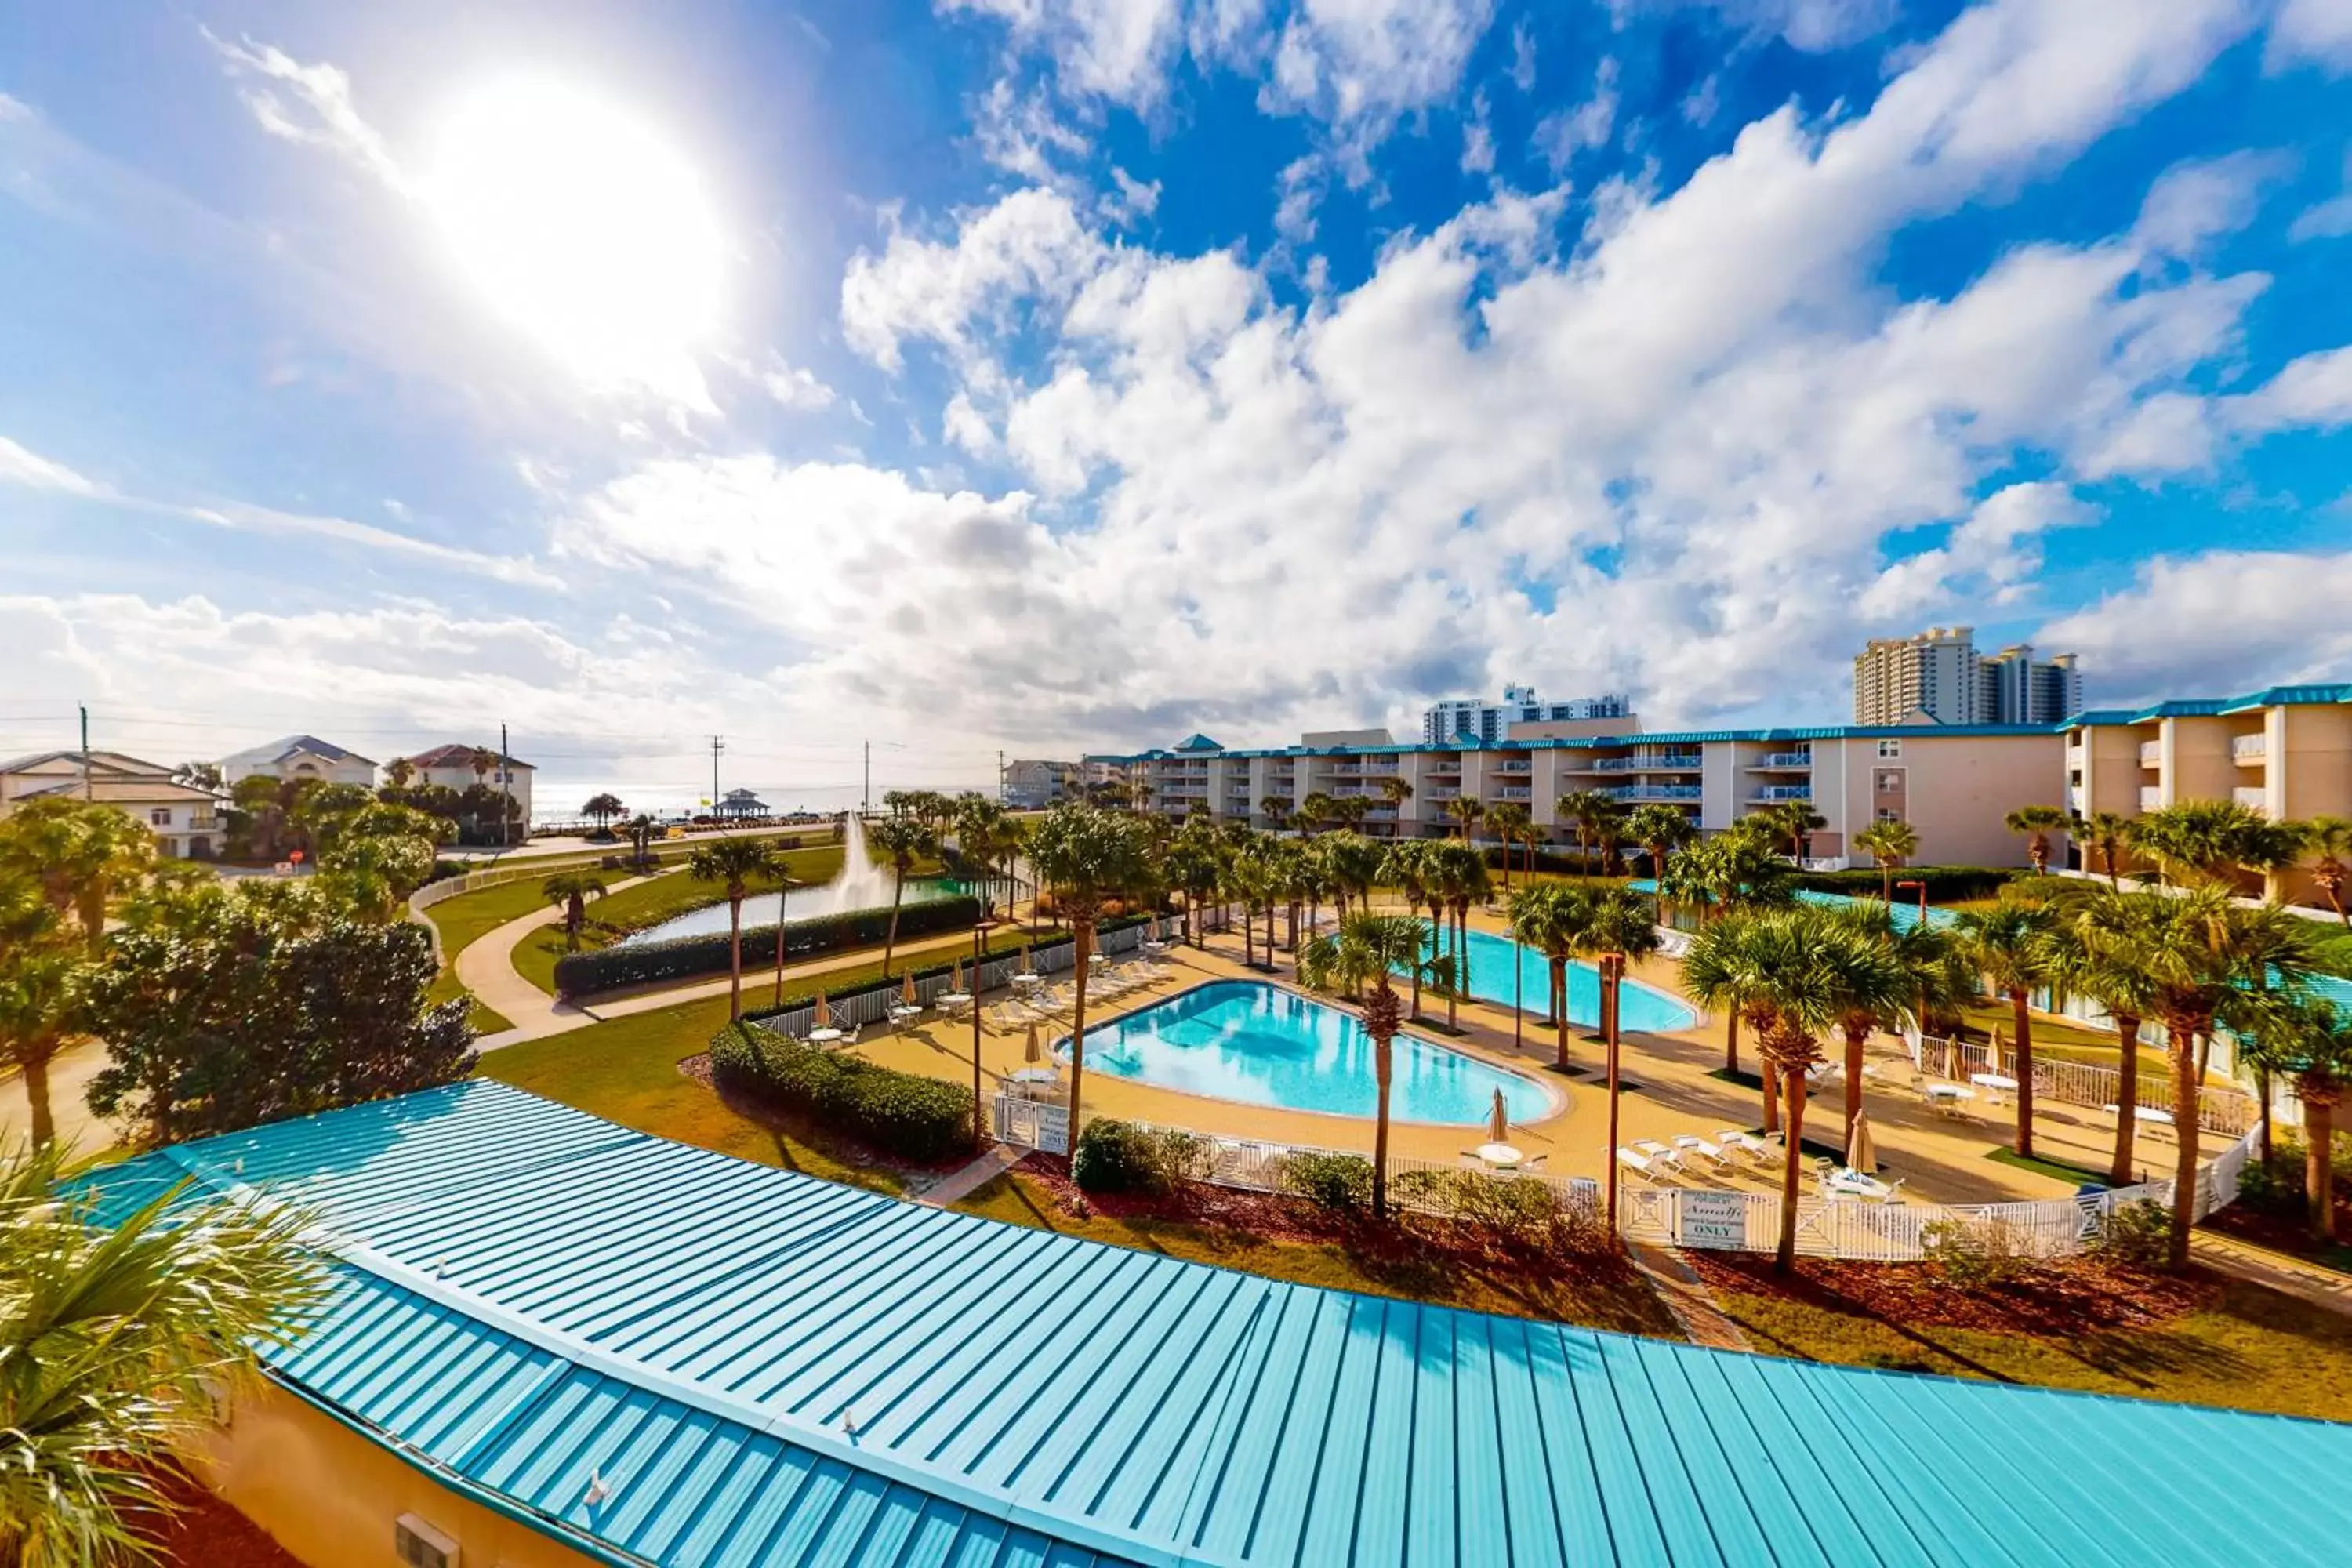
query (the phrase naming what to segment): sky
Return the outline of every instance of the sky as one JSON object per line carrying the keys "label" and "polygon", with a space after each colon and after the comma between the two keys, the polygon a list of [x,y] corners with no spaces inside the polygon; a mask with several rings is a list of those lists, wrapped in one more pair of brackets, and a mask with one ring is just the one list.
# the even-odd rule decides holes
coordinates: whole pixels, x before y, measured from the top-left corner
{"label": "sky", "polygon": [[1945,623],[2079,656],[2098,706],[2352,674],[2352,0],[423,0],[320,6],[282,0],[17,0],[0,10],[0,755],[69,744],[83,704],[98,743],[173,763],[304,731],[376,756],[508,731],[547,790],[610,784],[648,800],[708,794],[710,735],[726,736],[722,779],[816,805],[888,784],[988,787],[997,758],[1132,749],[1203,731],[1234,746],[1381,722],[1410,732],[1427,701],[1531,683],[1547,697],[1628,689],[1651,727],[1840,721],[1861,643]]}

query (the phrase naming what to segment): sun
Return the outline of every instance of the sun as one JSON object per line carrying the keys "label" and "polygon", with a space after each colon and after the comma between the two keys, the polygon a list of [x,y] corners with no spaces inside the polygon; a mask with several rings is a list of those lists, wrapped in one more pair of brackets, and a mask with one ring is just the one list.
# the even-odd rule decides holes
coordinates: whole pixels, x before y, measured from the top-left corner
{"label": "sun", "polygon": [[488,85],[455,104],[440,124],[421,192],[457,267],[492,310],[584,379],[604,388],[642,387],[682,402],[705,400],[692,353],[711,338],[719,323],[726,248],[698,171],[648,125],[623,108],[575,85],[529,78]]}

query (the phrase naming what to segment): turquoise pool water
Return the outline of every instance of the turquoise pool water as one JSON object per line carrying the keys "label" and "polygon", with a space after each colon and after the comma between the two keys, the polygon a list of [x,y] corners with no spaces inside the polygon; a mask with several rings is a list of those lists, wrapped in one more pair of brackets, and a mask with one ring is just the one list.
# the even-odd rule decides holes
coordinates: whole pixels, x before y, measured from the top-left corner
{"label": "turquoise pool water", "polygon": [[[730,928],[730,912],[723,897],[715,903],[692,910],[624,938],[618,946],[692,935],[725,934]],[[909,879],[904,891],[904,902],[907,906],[956,895],[963,890],[961,885],[950,879]],[[742,923],[745,930],[763,925],[772,926],[779,919],[779,898],[774,894],[746,897],[742,909]],[[784,898],[785,917],[794,921],[814,917],[818,912],[804,891],[788,891]],[[887,890],[883,893],[883,908],[887,906]]]}
{"label": "turquoise pool water", "polygon": [[[1087,1031],[1087,1068],[1170,1089],[1265,1107],[1363,1118],[1376,1113],[1373,1043],[1354,1015],[1260,982],[1223,980],[1200,986]],[[1529,1079],[1408,1034],[1393,1041],[1391,1113],[1396,1121],[1483,1125],[1499,1089],[1512,1121],[1531,1122],[1553,1114],[1560,1102],[1552,1090]]]}
{"label": "turquoise pool water", "polygon": [[[1514,1004],[1514,959],[1518,968],[1519,1003],[1530,1014],[1541,1016],[1547,1008],[1549,981],[1548,962],[1540,950],[1526,947],[1507,939],[1474,930],[1468,933],[1470,994],[1507,1007]],[[1629,979],[1622,984],[1620,995],[1622,1030],[1658,1032],[1693,1027],[1698,1021],[1690,1008],[1674,997]],[[1570,1024],[1599,1026],[1599,976],[1590,964],[1571,961],[1566,968]]]}

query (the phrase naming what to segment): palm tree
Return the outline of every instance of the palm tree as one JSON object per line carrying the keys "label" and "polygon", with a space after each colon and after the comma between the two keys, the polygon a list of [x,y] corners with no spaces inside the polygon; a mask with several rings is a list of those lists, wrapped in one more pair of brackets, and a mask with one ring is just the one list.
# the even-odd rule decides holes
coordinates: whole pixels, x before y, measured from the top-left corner
{"label": "palm tree", "polygon": [[2333,1194],[2334,1110],[2352,1083],[2352,1015],[2343,1015],[2328,1001],[2293,994],[2275,1004],[2251,1034],[2241,1037],[2241,1058],[2291,1079],[2305,1112],[2306,1160],[2305,1189],[2312,1234],[2323,1245],[2336,1241]]}
{"label": "palm tree", "polygon": [[1554,804],[1559,819],[1574,823],[1584,874],[1591,873],[1591,853],[1602,823],[1622,811],[1620,803],[1605,790],[1588,788],[1563,795]]}
{"label": "palm tree", "polygon": [[2015,1078],[2017,1081],[2015,1152],[2022,1158],[2032,1155],[2033,1086],[2030,997],[2051,978],[2050,932],[2054,920],[2048,907],[2009,898],[1986,910],[1963,911],[1956,926],[1964,954],[1990,985],[2011,1003],[2016,1048]]}
{"label": "palm tree", "polygon": [[1487,813],[1487,821],[1501,841],[1503,847],[1502,858],[1503,888],[1507,894],[1510,888],[1511,847],[1527,834],[1532,823],[1531,814],[1526,805],[1514,802],[1503,802],[1493,806]]}
{"label": "palm tree", "polygon": [[1387,847],[1353,831],[1328,836],[1320,841],[1320,851],[1343,924],[1351,910],[1370,913],[1371,891],[1381,879],[1388,855]]}
{"label": "palm tree", "polygon": [[741,1016],[741,905],[753,884],[781,879],[784,868],[769,840],[735,837],[716,839],[695,847],[689,859],[688,875],[698,881],[723,884],[730,909],[730,1021],[740,1023]]}
{"label": "palm tree", "polygon": [[1337,800],[1325,792],[1314,791],[1301,799],[1294,814],[1296,824],[1304,834],[1311,837],[1318,829],[1331,825],[1336,819]]}
{"label": "palm tree", "polygon": [[1697,838],[1697,827],[1680,807],[1655,802],[1636,807],[1626,819],[1626,837],[1642,847],[1647,858],[1649,874],[1656,889],[1656,919],[1663,923],[1665,894],[1664,882],[1666,862],[1672,854]]}
{"label": "palm tree", "polygon": [[1284,826],[1294,809],[1288,796],[1268,793],[1259,803],[1262,815],[1266,817],[1271,827],[1277,830]]}
{"label": "palm tree", "polygon": [[890,979],[905,882],[919,858],[936,854],[939,846],[931,829],[921,817],[911,815],[885,818],[867,830],[866,843],[887,861],[893,871],[893,894],[882,973],[883,980]]}
{"label": "palm tree", "polygon": [[593,820],[602,827],[607,825],[612,819],[626,815],[626,808],[618,796],[609,793],[599,793],[589,799],[582,807],[582,815]]}
{"label": "palm tree", "polygon": [[1370,799],[1360,794],[1340,796],[1333,801],[1328,815],[1334,823],[1351,831],[1360,831],[1371,805]]}
{"label": "palm tree", "polygon": [[[1438,896],[1433,891],[1436,871],[1429,853],[1431,845],[1425,840],[1404,840],[1389,847],[1381,879],[1399,888],[1418,925],[1418,910],[1425,902],[1432,908],[1431,935],[1434,934]],[[1417,1021],[1421,1016],[1423,966],[1418,955],[1411,967],[1412,989],[1410,1016]]]}
{"label": "palm tree", "polygon": [[1069,1146],[1074,1152],[1081,1128],[1084,1039],[1089,970],[1097,927],[1105,901],[1146,879],[1146,839],[1137,818],[1081,804],[1066,803],[1053,807],[1032,829],[1030,856],[1040,883],[1053,888],[1056,905],[1075,937],[1076,989],[1070,1045]]}
{"label": "palm tree", "polygon": [[1451,955],[1450,980],[1446,987],[1448,1029],[1458,1029],[1458,1004],[1470,984],[1466,935],[1466,915],[1473,903],[1484,902],[1490,895],[1491,885],[1483,856],[1465,842],[1441,842],[1431,848],[1432,881],[1429,887],[1440,940]]}
{"label": "palm tree", "polygon": [[136,885],[157,863],[155,841],[148,827],[110,805],[50,796],[21,805],[0,826],[0,868],[31,879],[52,910],[75,916],[86,951],[94,959],[102,952],[107,910],[114,897]]}
{"label": "palm tree", "polygon": [[2141,914],[2150,907],[2143,897],[2124,894],[2112,887],[2105,893],[2061,911],[2046,941],[2053,985],[2099,1005],[2115,1026],[2119,1038],[2116,1132],[2108,1173],[2111,1186],[2129,1185],[2134,1170],[2140,1031],[2154,1005],[2153,988],[2137,959]]}
{"label": "palm tree", "polygon": [[542,896],[551,903],[564,910],[564,925],[568,951],[577,951],[580,932],[585,920],[585,907],[588,900],[604,898],[608,889],[601,879],[590,873],[575,871],[562,873],[549,878],[542,883]]}
{"label": "palm tree", "polygon": [[1444,805],[1445,814],[1454,818],[1460,830],[1464,844],[1469,843],[1472,826],[1486,816],[1486,807],[1476,797],[1469,795],[1458,795]]}
{"label": "palm tree", "polygon": [[626,829],[633,848],[635,864],[641,871],[647,865],[650,856],[650,847],[656,825],[649,815],[641,813],[631,819]]}
{"label": "palm tree", "polygon": [[54,1125],[48,1089],[48,1065],[73,1035],[82,981],[89,968],[81,943],[66,929],[59,912],[41,898],[37,882],[15,871],[0,871],[0,1063],[20,1070],[28,1103],[31,1138],[36,1146],[46,1147],[54,1140]]}
{"label": "palm tree", "polygon": [[1570,1066],[1567,964],[1570,959],[1617,952],[1634,957],[1655,951],[1658,935],[1648,906],[1628,889],[1550,883],[1527,885],[1514,892],[1507,910],[1513,939],[1544,952],[1549,972],[1549,1018],[1556,1035],[1556,1066],[1564,1070]]}
{"label": "palm tree", "polygon": [[1809,836],[1827,826],[1826,818],[1813,809],[1808,799],[1779,800],[1753,813],[1748,820],[1757,823],[1757,830],[1769,835],[1772,839],[1788,842],[1790,859],[1801,866]]}
{"label": "palm tree", "polygon": [[2096,811],[2073,820],[2068,828],[2071,837],[2086,850],[2095,853],[2107,878],[2111,891],[2120,892],[2120,867],[2129,833],[2128,819],[2115,812]]}
{"label": "palm tree", "polygon": [[1402,805],[1414,795],[1413,786],[1401,776],[1391,774],[1379,779],[1378,786],[1387,805],[1400,816],[1393,831],[1402,836]]}
{"label": "palm tree", "polygon": [[1851,1149],[1855,1123],[1862,1111],[1865,1050],[1871,1034],[1881,1027],[1894,1033],[1914,1020],[1922,1027],[1938,1007],[1948,1007],[1974,992],[1977,981],[1955,942],[1942,929],[1920,921],[1898,932],[1891,918],[1891,905],[1856,901],[1828,911],[1852,927],[1855,939],[1881,945],[1905,977],[1899,1005],[1891,1011],[1870,1011],[1858,997],[1838,1021],[1844,1046],[1843,1077],[1846,1148]]}
{"label": "palm tree", "polygon": [[408,758],[396,757],[385,765],[385,783],[393,789],[404,791],[415,773],[415,764]]}
{"label": "palm tree", "polygon": [[2011,810],[2004,818],[2004,826],[2011,832],[2026,836],[2029,859],[2036,875],[2046,873],[2052,852],[2050,834],[2067,830],[2073,820],[2067,812],[2053,805],[2032,804]]}
{"label": "palm tree", "polygon": [[1402,1005],[1390,978],[1400,967],[1417,966],[1423,934],[1417,918],[1362,913],[1350,918],[1340,927],[1331,952],[1331,978],[1355,994],[1362,994],[1361,1016],[1364,1029],[1373,1041],[1376,1086],[1375,1146],[1372,1162],[1373,1211],[1376,1217],[1387,1216],[1386,1165],[1389,1143],[1392,1042],[1402,1026]]}
{"label": "palm tree", "polygon": [[171,1508],[157,1481],[215,1431],[215,1403],[222,1388],[257,1374],[257,1350],[300,1332],[325,1280],[303,1234],[316,1217],[299,1209],[194,1198],[193,1179],[181,1181],[115,1226],[100,1225],[54,1149],[0,1151],[0,1279],[9,1282],[0,1325],[0,1561],[32,1565],[146,1561],[153,1548],[143,1537]]}
{"label": "palm tree", "polygon": [[1919,850],[1919,834],[1909,823],[1895,818],[1883,818],[1871,824],[1855,836],[1854,845],[1872,856],[1874,864],[1882,874],[1882,899],[1892,906],[1893,873]]}
{"label": "palm tree", "polygon": [[1165,857],[1164,868],[1170,881],[1185,894],[1185,940],[1196,948],[1202,944],[1201,906],[1217,885],[1224,857],[1210,818],[1197,816],[1188,820],[1176,835]]}
{"label": "palm tree", "polygon": [[[1736,1079],[1740,1072],[1738,1050],[1739,1028],[1744,1021],[1760,1040],[1769,1011],[1759,989],[1753,954],[1754,931],[1758,916],[1754,911],[1733,910],[1702,926],[1683,957],[1682,984],[1686,993],[1705,1005],[1722,1012],[1726,1020],[1726,1074]],[[1764,1130],[1774,1131],[1779,1122],[1777,1085],[1771,1072],[1759,1075]]]}
{"label": "palm tree", "polygon": [[2224,887],[2202,885],[2177,896],[2142,895],[2128,952],[2149,986],[2153,1014],[2164,1026],[2172,1070],[2177,1159],[2169,1260],[2175,1269],[2187,1263],[2198,1163],[2201,1088],[2195,1046],[2222,1019],[2242,1020],[2269,1005],[2261,994],[2267,989],[2294,990],[2313,973],[2306,921],[2272,906],[2250,908],[2236,904]]}
{"label": "palm tree", "polygon": [[2190,800],[2145,814],[2128,822],[2128,842],[2132,849],[2157,861],[2167,880],[2177,884],[2232,883],[2238,870],[2266,872],[2292,864],[2301,852],[2305,830],[2301,824],[2276,822],[2232,801]]}
{"label": "palm tree", "polygon": [[2352,913],[2347,913],[2344,894],[2347,879],[2347,858],[2352,856],[2352,817],[2320,814],[2304,822],[2304,849],[2314,857],[2313,879],[2341,922],[2352,927]]}

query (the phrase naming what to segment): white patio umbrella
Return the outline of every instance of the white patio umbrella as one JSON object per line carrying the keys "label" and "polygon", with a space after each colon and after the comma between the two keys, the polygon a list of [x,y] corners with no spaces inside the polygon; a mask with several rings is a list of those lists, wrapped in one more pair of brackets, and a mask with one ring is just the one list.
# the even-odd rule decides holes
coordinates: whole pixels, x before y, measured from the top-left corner
{"label": "white patio umbrella", "polygon": [[1858,1109],[1850,1127],[1847,1139],[1846,1163],[1850,1168],[1864,1173],[1874,1173],[1877,1163],[1873,1135],[1866,1109]]}

